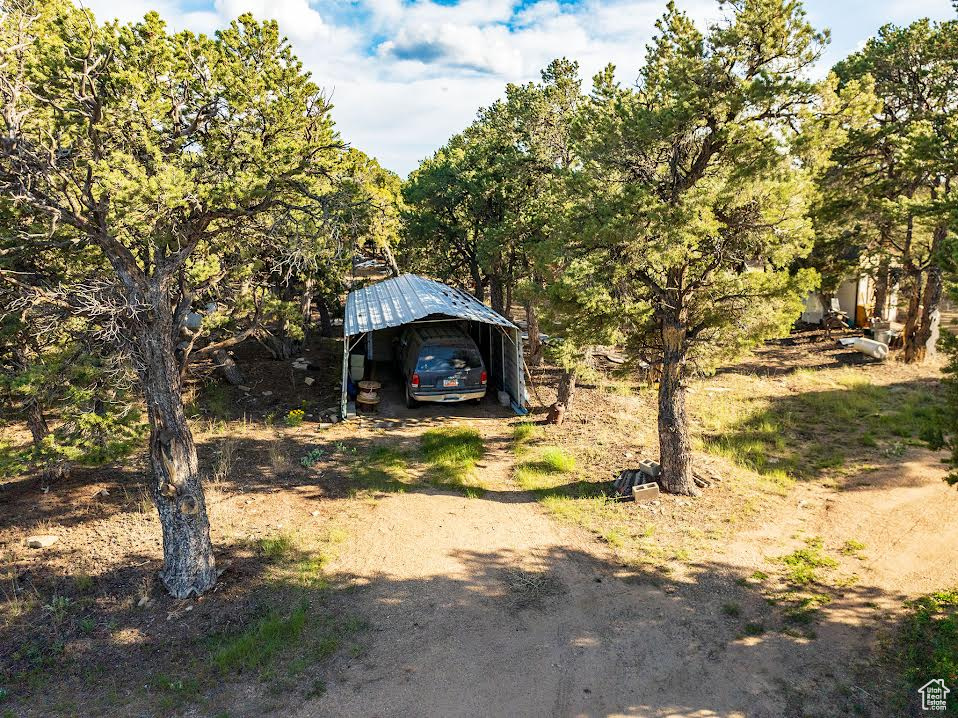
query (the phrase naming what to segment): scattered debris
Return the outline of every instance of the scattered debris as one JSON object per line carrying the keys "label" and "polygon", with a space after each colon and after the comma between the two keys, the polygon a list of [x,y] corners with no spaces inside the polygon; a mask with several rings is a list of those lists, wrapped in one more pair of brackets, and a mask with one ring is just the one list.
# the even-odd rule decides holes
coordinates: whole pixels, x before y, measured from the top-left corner
{"label": "scattered debris", "polygon": [[647,501],[653,499],[658,496],[660,492],[659,485],[653,482],[651,483],[646,483],[632,486],[632,491],[633,499],[637,502]]}
{"label": "scattered debris", "polygon": [[866,355],[883,361],[887,356],[888,352],[888,345],[871,339],[861,337],[856,339],[852,346],[856,350]]}
{"label": "scattered debris", "polygon": [[315,379],[312,377],[308,376],[304,378],[304,382],[307,386],[311,386],[315,383]]}
{"label": "scattered debris", "polygon": [[240,386],[244,384],[244,377],[232,357],[227,351],[221,349],[214,352],[213,357],[218,370],[227,382],[234,386]]}
{"label": "scattered debris", "polygon": [[659,463],[648,459],[642,459],[639,464],[639,470],[647,476],[654,478],[658,478],[661,473],[661,467]]}
{"label": "scattered debris", "polygon": [[27,547],[36,549],[49,547],[59,540],[58,536],[50,534],[46,534],[44,535],[37,535],[31,536],[26,539],[26,543]]}
{"label": "scattered debris", "polygon": [[550,408],[546,420],[546,424],[553,424],[560,427],[564,419],[565,407],[563,404],[556,402]]}
{"label": "scattered debris", "polygon": [[722,481],[721,477],[710,468],[708,467],[704,467],[700,469],[693,470],[693,481],[698,488],[705,488],[710,487],[713,483]]}
{"label": "scattered debris", "polygon": [[522,609],[531,608],[544,608],[544,599],[560,596],[567,592],[566,586],[551,572],[542,572],[513,569],[505,572],[504,580],[516,608]]}
{"label": "scattered debris", "polygon": [[633,487],[646,483],[645,476],[640,470],[631,469],[621,471],[614,482],[614,486],[618,494],[624,497],[629,495],[632,491]]}

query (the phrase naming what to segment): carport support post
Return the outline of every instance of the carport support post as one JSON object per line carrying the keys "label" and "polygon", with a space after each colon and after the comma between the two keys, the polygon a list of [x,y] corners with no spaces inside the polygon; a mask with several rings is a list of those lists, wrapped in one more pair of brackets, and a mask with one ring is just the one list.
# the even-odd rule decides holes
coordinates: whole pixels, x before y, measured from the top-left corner
{"label": "carport support post", "polygon": [[[501,357],[501,372],[500,383],[502,391],[508,391],[505,382],[505,342],[500,339]],[[506,334],[501,327],[498,327],[503,338]]]}
{"label": "carport support post", "polygon": [[347,417],[347,393],[348,371],[349,342],[350,337],[344,335],[344,350],[342,364],[341,391],[340,418],[344,421]]}
{"label": "carport support post", "polygon": [[362,332],[357,335],[356,341],[350,344],[351,336],[344,336],[344,351],[342,369],[341,404],[340,409],[341,419],[345,420],[347,417],[348,393],[349,369],[349,356],[352,348],[356,347],[366,332]]}

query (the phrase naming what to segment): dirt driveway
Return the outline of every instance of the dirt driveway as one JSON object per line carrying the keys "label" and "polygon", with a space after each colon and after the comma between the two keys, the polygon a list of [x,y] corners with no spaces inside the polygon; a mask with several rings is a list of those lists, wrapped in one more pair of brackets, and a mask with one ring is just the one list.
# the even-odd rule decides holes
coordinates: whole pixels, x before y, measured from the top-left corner
{"label": "dirt driveway", "polygon": [[[697,464],[723,477],[696,499],[661,496],[657,503],[616,502],[607,496],[612,473],[656,453],[654,391],[610,373],[578,388],[578,405],[562,427],[531,427],[492,403],[407,409],[392,385],[378,414],[330,426],[314,417],[338,397],[338,353],[331,344],[309,405],[312,421],[288,426],[285,412],[304,406],[301,376],[268,360],[244,362],[251,388],[229,394],[212,385],[196,427],[204,463],[211,471],[207,497],[221,577],[215,592],[195,601],[173,602],[154,581],[161,564],[160,527],[144,492],[145,468],[136,463],[81,471],[45,492],[36,478],[20,477],[1,485],[0,585],[0,690],[9,665],[17,671],[1,711],[4,715],[213,716],[666,716],[915,716],[914,695],[885,657],[907,599],[958,586],[958,492],[944,484],[941,456],[922,447],[919,419],[929,419],[939,375],[935,367],[850,363],[829,342],[805,346],[794,338],[693,387]],[[440,476],[426,440],[435,428],[478,439],[456,427],[478,431],[485,451],[467,483]],[[555,397],[555,370],[544,366],[535,376],[539,411]],[[42,553],[25,547],[28,532],[55,533],[60,541]],[[256,646],[225,666],[217,662],[210,646]],[[218,404],[243,412],[217,419]]]}
{"label": "dirt driveway", "polygon": [[[877,639],[892,610],[907,596],[958,581],[958,565],[942,566],[940,559],[958,551],[958,527],[947,519],[958,511],[958,495],[943,483],[937,457],[926,451],[898,475],[884,477],[857,491],[838,493],[817,485],[803,485],[732,541],[675,577],[623,564],[588,532],[556,521],[513,483],[507,422],[466,421],[483,432],[490,450],[481,467],[482,483],[490,490],[480,499],[435,490],[390,495],[380,501],[353,535],[333,568],[360,586],[348,599],[374,628],[367,654],[337,662],[323,698],[302,705],[296,716],[781,716],[875,714],[876,687],[868,683]],[[753,626],[771,622],[776,608],[743,579],[795,542],[804,530],[832,542],[854,535],[875,550],[858,559],[858,580],[822,611],[813,636],[742,630],[742,616]]]}

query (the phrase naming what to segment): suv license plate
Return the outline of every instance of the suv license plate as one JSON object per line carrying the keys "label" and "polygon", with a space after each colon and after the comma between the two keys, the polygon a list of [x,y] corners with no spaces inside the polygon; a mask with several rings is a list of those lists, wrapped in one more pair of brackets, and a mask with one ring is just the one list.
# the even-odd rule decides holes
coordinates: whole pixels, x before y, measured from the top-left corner
{"label": "suv license plate", "polygon": [[455,387],[459,386],[458,385],[458,380],[454,378],[448,378],[443,380],[443,388]]}

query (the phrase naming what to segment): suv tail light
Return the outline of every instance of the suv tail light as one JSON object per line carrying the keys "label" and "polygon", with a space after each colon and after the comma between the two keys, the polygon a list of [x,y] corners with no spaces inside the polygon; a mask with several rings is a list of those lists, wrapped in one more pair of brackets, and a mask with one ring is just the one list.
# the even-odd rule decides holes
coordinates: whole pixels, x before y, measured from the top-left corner
{"label": "suv tail light", "polygon": [[487,373],[484,369],[481,373],[480,377],[480,381],[483,385],[487,383],[488,377]]}
{"label": "suv tail light", "polygon": [[418,373],[413,373],[410,382],[412,388],[418,388],[420,385],[420,378]]}

